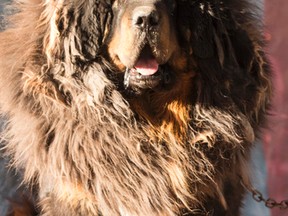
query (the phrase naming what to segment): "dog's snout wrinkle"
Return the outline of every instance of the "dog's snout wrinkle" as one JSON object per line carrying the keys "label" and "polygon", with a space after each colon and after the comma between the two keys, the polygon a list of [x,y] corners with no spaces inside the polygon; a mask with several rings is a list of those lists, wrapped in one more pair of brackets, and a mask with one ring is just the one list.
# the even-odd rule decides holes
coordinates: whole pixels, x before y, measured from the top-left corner
{"label": "dog's snout wrinkle", "polygon": [[144,29],[158,26],[160,22],[160,15],[158,11],[152,6],[140,6],[136,8],[135,8],[132,15],[133,24],[138,28]]}

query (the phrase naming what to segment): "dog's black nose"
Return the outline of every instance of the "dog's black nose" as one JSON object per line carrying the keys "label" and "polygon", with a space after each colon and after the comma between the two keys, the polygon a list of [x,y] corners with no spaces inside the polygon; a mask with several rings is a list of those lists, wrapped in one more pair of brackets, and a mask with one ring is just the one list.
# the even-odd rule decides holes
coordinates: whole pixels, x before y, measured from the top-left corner
{"label": "dog's black nose", "polygon": [[151,27],[155,27],[159,25],[160,18],[159,14],[155,8],[156,7],[150,6],[141,6],[136,8],[135,8],[133,12],[133,17],[134,25],[139,28],[143,29]]}

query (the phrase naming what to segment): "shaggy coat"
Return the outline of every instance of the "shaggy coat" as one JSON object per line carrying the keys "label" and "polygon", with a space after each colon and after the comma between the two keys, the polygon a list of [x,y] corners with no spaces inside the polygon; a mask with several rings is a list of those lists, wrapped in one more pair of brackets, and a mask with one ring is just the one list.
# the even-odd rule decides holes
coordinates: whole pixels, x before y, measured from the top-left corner
{"label": "shaggy coat", "polygon": [[263,122],[271,92],[269,67],[264,54],[261,28],[256,9],[248,0],[170,0],[154,1],[162,7],[167,26],[171,27],[171,54],[167,63],[175,77],[175,83],[167,89],[159,91],[150,90],[136,94],[127,93],[123,84],[124,62],[116,56],[126,51],[125,40],[120,42],[118,37],[121,32],[118,24],[125,19],[125,8],[141,2],[130,0],[21,0],[14,3],[17,13],[9,18],[10,22],[7,30],[0,34],[0,91],[1,113],[8,120],[2,136],[5,153],[11,157],[11,165],[24,174],[23,183],[32,186],[37,192],[37,204],[40,215],[51,216],[101,215],[106,216],[158,216],[195,215],[238,216],[244,189],[243,184],[249,184],[247,165],[249,150]]}

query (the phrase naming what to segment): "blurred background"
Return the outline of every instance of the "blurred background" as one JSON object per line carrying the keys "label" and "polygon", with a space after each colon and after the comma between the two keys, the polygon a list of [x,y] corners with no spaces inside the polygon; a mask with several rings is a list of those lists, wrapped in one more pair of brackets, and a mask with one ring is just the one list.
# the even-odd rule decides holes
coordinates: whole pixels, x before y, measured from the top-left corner
{"label": "blurred background", "polygon": [[[268,123],[268,128],[264,131],[263,140],[264,154],[268,172],[267,178],[268,192],[269,196],[277,200],[278,201],[286,199],[288,203],[288,0],[265,0],[264,11],[265,13],[264,20],[266,27],[266,36],[268,40],[267,50],[274,72],[274,94],[271,112]],[[277,209],[272,209],[271,214],[273,216],[288,216],[288,209],[284,211],[280,211]]]}
{"label": "blurred background", "polygon": [[[269,117],[267,127],[263,132],[262,139],[255,143],[255,148],[252,154],[252,160],[251,164],[253,176],[253,186],[263,193],[264,198],[271,197],[277,201],[288,200],[288,0],[254,0],[261,10],[260,14],[263,16],[263,21],[265,28],[265,36],[268,41],[266,49],[273,68],[274,95],[272,103],[271,114]],[[0,156],[0,216],[5,216],[7,213],[9,196],[15,198],[17,192],[23,188],[16,188],[11,185],[17,185],[17,177],[12,169],[8,174],[5,168],[7,162]],[[270,209],[266,208],[263,203],[259,203],[252,199],[251,193],[247,193],[242,214],[244,216],[288,216],[288,209],[282,211],[276,208]],[[2,8],[4,4],[10,0],[0,0],[0,31],[4,29],[5,23],[3,17],[3,13],[10,13]]]}

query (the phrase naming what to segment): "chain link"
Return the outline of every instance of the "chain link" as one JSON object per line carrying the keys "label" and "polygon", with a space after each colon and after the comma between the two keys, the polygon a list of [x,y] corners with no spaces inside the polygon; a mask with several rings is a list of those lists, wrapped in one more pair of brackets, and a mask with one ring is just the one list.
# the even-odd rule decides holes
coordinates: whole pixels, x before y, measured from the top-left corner
{"label": "chain link", "polygon": [[266,199],[263,197],[262,193],[257,190],[253,188],[248,187],[245,185],[244,185],[252,194],[253,199],[258,202],[263,202],[265,205],[267,207],[272,209],[272,208],[276,207],[282,210],[284,210],[288,209],[288,200],[284,200],[280,202],[275,201],[275,200],[270,198]]}

